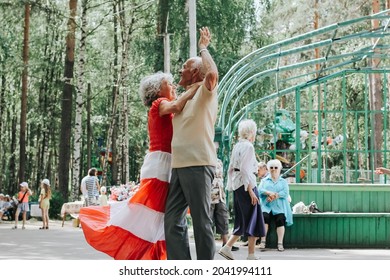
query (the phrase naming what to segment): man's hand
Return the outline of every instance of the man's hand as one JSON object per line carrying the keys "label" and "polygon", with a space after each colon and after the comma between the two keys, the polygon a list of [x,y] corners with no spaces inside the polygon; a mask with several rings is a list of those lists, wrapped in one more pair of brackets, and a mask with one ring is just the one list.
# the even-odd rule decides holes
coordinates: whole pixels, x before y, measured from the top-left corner
{"label": "man's hand", "polygon": [[199,29],[200,33],[200,38],[198,44],[199,50],[207,48],[211,40],[211,34],[208,28],[209,27],[203,27]]}

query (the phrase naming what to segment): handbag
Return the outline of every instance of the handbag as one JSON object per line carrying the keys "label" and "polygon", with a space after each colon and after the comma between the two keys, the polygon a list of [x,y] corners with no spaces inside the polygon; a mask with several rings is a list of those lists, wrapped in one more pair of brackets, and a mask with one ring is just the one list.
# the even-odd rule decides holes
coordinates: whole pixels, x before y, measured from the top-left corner
{"label": "handbag", "polygon": [[22,196],[21,200],[17,200],[17,199],[14,200],[15,206],[17,206],[21,203],[22,203],[23,200],[25,196],[28,191],[25,191],[24,195]]}

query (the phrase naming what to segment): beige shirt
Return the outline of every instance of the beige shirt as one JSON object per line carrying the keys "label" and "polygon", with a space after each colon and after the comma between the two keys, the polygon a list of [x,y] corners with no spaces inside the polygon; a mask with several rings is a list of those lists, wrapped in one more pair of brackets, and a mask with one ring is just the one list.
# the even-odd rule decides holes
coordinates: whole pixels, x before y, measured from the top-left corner
{"label": "beige shirt", "polygon": [[204,166],[208,165],[215,166],[217,161],[216,153],[214,143],[215,125],[218,109],[217,86],[211,93],[201,82],[191,85],[188,91],[194,90],[198,87],[197,92],[193,98],[187,102],[181,113],[175,114],[173,121],[172,157],[172,168],[177,168],[193,166]]}

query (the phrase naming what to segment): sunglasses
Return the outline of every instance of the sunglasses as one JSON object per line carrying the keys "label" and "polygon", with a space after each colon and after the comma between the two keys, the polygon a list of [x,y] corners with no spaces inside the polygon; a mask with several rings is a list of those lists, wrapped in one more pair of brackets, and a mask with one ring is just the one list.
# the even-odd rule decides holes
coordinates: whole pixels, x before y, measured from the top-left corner
{"label": "sunglasses", "polygon": [[277,170],[279,168],[275,166],[270,166],[270,169],[273,170],[273,169]]}

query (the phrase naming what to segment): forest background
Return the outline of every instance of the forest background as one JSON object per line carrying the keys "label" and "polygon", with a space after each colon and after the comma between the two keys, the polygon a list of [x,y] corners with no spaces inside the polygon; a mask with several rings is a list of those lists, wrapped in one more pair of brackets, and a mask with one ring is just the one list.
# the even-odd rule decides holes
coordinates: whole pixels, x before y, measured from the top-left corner
{"label": "forest background", "polygon": [[[90,167],[98,167],[102,173],[102,184],[109,186],[138,180],[139,172],[148,145],[147,126],[147,110],[141,102],[138,93],[139,81],[144,75],[164,70],[164,37],[169,36],[170,71],[178,82],[178,71],[189,56],[189,10],[188,0],[17,0],[0,0],[0,118],[0,192],[13,195],[18,191],[20,182],[27,181],[36,195],[42,178],[49,178],[52,183],[53,194],[58,204],[78,199],[80,181]],[[209,49],[219,69],[220,79],[242,57],[255,50],[275,42],[301,34],[338,22],[367,15],[390,7],[390,0],[337,0],[197,0],[196,5],[196,27],[208,26],[213,35]]]}

